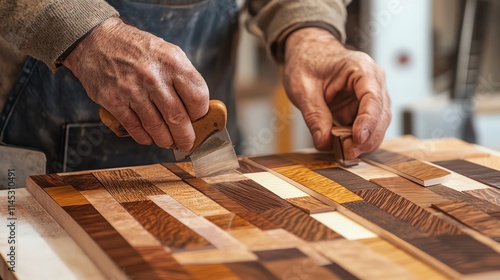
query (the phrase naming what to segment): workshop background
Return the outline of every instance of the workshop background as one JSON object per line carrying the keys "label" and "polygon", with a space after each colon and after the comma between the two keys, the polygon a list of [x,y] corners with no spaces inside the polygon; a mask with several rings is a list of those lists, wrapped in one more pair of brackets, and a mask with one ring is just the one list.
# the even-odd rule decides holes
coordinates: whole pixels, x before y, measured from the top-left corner
{"label": "workshop background", "polygon": [[[456,0],[353,0],[348,9],[348,20],[347,24],[348,44],[371,55],[386,71],[388,88],[392,103],[393,119],[385,138],[390,138],[405,134],[412,134],[421,139],[432,139],[448,137],[455,137],[493,149],[500,150],[500,70],[499,62],[500,36],[500,16],[500,1]],[[237,93],[239,122],[242,132],[242,154],[260,154],[284,152],[313,146],[311,137],[299,111],[288,102],[280,80],[279,68],[270,62],[258,41],[243,28],[245,19],[243,14],[237,74]]]}

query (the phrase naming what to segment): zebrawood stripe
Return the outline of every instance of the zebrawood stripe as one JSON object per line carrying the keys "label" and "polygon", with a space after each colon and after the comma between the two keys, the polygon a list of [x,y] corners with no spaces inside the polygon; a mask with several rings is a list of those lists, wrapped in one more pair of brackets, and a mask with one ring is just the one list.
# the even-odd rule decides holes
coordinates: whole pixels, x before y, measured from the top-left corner
{"label": "zebrawood stripe", "polygon": [[150,182],[142,178],[140,175],[129,169],[122,169],[120,170],[114,170],[93,172],[92,174],[96,177],[114,198],[120,203],[140,201],[147,200],[149,196],[165,194]]}
{"label": "zebrawood stripe", "polygon": [[150,200],[146,201],[139,201],[122,203],[122,205],[138,222],[164,245],[168,247],[173,251],[178,251],[209,248],[213,246],[204,238],[163,210]]}
{"label": "zebrawood stripe", "polygon": [[474,239],[468,235],[443,235],[438,236],[418,238],[408,241],[413,245],[461,274],[466,276],[481,273],[494,273],[489,277],[493,277],[500,275],[500,255],[489,247]]}
{"label": "zebrawood stripe", "polygon": [[364,153],[361,157],[362,159],[366,159],[379,163],[386,165],[393,165],[395,164],[413,161],[416,159],[409,157],[405,156],[401,154],[382,149],[379,149],[371,153],[365,154]]}
{"label": "zebrawood stripe", "polygon": [[349,210],[369,221],[374,224],[395,235],[404,240],[420,237],[428,236],[429,235],[421,231],[408,223],[401,220],[373,205],[366,201],[356,201],[354,202],[346,203],[342,205]]}
{"label": "zebrawood stripe", "polygon": [[44,188],[44,191],[48,193],[56,202],[61,207],[65,206],[80,205],[90,204],[90,202],[76,190],[71,186],[61,186],[57,187]]}
{"label": "zebrawood stripe", "polygon": [[289,198],[285,200],[290,203],[294,206],[309,214],[313,214],[329,212],[335,211],[335,208],[331,206],[327,205],[316,199],[310,196],[303,196],[305,197],[301,197]]}
{"label": "zebrawood stripe", "polygon": [[416,204],[421,207],[426,208],[426,209],[431,207],[431,204],[435,204],[444,203],[450,202],[450,200],[428,189],[435,186],[431,186],[423,189],[420,185],[401,177],[392,177],[390,178],[386,178],[374,179],[370,181],[401,196]]}
{"label": "zebrawood stripe", "polygon": [[86,205],[68,206],[63,208],[96,243],[107,256],[130,278],[143,279],[156,279],[159,277],[153,272],[152,268],[126,241],[101,215],[91,204]]}
{"label": "zebrawood stripe", "polygon": [[340,184],[348,189],[353,192],[360,190],[371,189],[376,189],[380,188],[380,187],[368,181],[357,175],[343,169],[339,168],[330,168],[326,169],[317,169],[313,171],[336,182]]}
{"label": "zebrawood stripe", "polygon": [[262,230],[275,229],[279,227],[254,213],[250,212],[245,208],[234,201],[218,190],[201,179],[196,178],[192,179],[187,179],[186,182],[187,182],[205,195],[207,196],[230,211],[240,216],[249,222]]}
{"label": "zebrawood stripe", "polygon": [[465,202],[452,202],[448,203],[434,204],[433,207],[444,212],[446,214],[452,217],[466,225],[484,234],[493,238],[500,238],[500,220],[493,217],[471,205]]}
{"label": "zebrawood stripe", "polygon": [[462,160],[452,160],[450,161],[443,161],[435,162],[436,164],[473,179],[484,184],[500,189],[500,171],[483,166],[468,161]]}
{"label": "zebrawood stripe", "polygon": [[421,161],[416,160],[414,161],[404,162],[396,164],[390,165],[388,166],[402,173],[426,182],[427,181],[451,175],[449,172],[434,166],[428,164]]}
{"label": "zebrawood stripe", "polygon": [[275,171],[292,180],[337,203],[345,203],[362,200],[360,197],[339,184],[305,167],[296,165],[280,168],[276,168]]}
{"label": "zebrawood stripe", "polygon": [[452,201],[462,201],[466,202],[491,215],[496,213],[500,213],[500,191],[497,195],[493,195],[490,197],[499,199],[497,204],[493,203],[481,196],[479,197],[474,196],[473,193],[478,193],[487,192],[490,190],[495,191],[495,189],[490,188],[488,189],[473,191],[460,192],[442,185],[435,185],[435,186],[426,188],[442,196],[447,198]]}
{"label": "zebrawood stripe", "polygon": [[417,228],[421,231],[433,236],[438,235],[448,234],[452,235],[463,234],[457,227],[433,215],[429,212],[408,200],[386,189],[371,189],[357,192],[364,200]]}
{"label": "zebrawood stripe", "polygon": [[259,213],[272,209],[291,206],[290,204],[283,199],[251,180],[244,180],[246,181],[228,182],[213,184],[211,185],[230,198],[249,210]]}
{"label": "zebrawood stripe", "polygon": [[268,220],[276,224],[297,236],[307,241],[314,241],[334,239],[340,237],[340,235],[300,210],[294,207],[286,207],[282,208],[275,208],[264,212],[260,215]]}

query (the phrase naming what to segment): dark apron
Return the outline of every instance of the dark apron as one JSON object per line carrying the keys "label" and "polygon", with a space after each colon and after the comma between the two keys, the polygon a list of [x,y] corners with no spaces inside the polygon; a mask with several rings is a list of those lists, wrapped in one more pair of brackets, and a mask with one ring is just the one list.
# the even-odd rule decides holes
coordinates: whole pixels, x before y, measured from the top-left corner
{"label": "dark apron", "polygon": [[[69,70],[63,67],[54,73],[42,62],[29,57],[0,115],[0,144],[36,149],[44,152],[47,157],[47,172],[71,171],[137,165],[173,161],[173,156],[170,150],[136,144],[131,138],[119,138],[100,123],[98,115],[98,105],[89,98],[80,83]],[[234,143],[238,142],[235,114],[235,104],[233,90],[234,56],[237,39],[238,21],[238,11],[234,0],[144,0],[140,1],[110,0],[108,2],[118,10],[122,19],[126,22],[181,47],[207,82],[210,92],[210,98],[222,100],[228,108],[228,129]]]}

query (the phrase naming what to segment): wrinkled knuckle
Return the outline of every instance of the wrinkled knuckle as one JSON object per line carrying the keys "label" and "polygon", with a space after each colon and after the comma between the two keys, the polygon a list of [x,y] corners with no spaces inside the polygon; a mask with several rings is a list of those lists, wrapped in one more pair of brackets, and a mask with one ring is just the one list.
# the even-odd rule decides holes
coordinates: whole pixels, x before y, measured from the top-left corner
{"label": "wrinkled knuckle", "polygon": [[164,128],[164,124],[160,121],[154,120],[152,121],[148,121],[144,123],[144,129],[148,130],[146,131],[156,132],[163,129]]}
{"label": "wrinkled knuckle", "polygon": [[166,120],[169,125],[170,126],[179,127],[187,121],[187,115],[179,112],[173,112],[168,116],[167,116]]}

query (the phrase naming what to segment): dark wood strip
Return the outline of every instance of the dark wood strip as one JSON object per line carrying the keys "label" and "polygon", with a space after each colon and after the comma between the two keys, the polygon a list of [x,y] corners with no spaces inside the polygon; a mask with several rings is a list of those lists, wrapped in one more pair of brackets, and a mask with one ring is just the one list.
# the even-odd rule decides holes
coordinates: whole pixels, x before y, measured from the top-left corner
{"label": "dark wood strip", "polygon": [[432,256],[436,259],[452,268],[465,276],[478,273],[500,272],[500,254],[489,247],[478,241],[468,235],[443,235],[441,236],[418,238],[409,241],[409,243],[421,250]]}
{"label": "dark wood strip", "polygon": [[278,279],[282,279],[276,277],[266,268],[260,263],[255,261],[249,262],[241,262],[227,263],[226,266],[228,267],[243,280],[270,279],[268,280]]}
{"label": "dark wood strip", "polygon": [[306,278],[305,276],[310,279],[339,279],[327,269],[318,265],[299,250],[295,248],[290,248],[288,249],[281,249],[255,252],[262,264],[276,276],[282,279],[299,279]]}
{"label": "dark wood strip", "polygon": [[244,174],[249,173],[264,172],[264,170],[260,168],[254,166],[244,161],[240,160],[239,162],[240,166],[241,167],[236,170]]}
{"label": "dark wood strip", "polygon": [[452,202],[450,203],[434,204],[433,207],[439,210],[461,222],[466,225],[482,233],[493,238],[497,238],[500,237],[500,220],[493,217],[471,205],[466,202]]}
{"label": "dark wood strip", "polygon": [[186,269],[182,266],[162,247],[136,247],[135,249],[148,263],[152,268],[153,272],[161,279],[170,279],[174,280],[179,279],[191,279],[191,276]]}
{"label": "dark wood strip", "polygon": [[138,174],[132,170],[128,169],[122,169],[120,170],[114,170],[93,172],[93,174],[116,200],[120,203],[148,200],[147,196],[162,195],[166,194],[150,182],[144,179]]}
{"label": "dark wood strip", "polygon": [[261,156],[248,158],[251,160],[259,164],[268,168],[275,168],[289,166],[293,165],[295,164],[291,161],[287,159],[282,156],[276,155],[269,155],[265,156]]}
{"label": "dark wood strip", "polygon": [[190,174],[174,163],[162,163],[163,167],[164,166],[172,172],[179,177],[184,180],[187,179],[196,178]]}
{"label": "dark wood strip", "polygon": [[324,267],[329,270],[341,279],[350,280],[358,280],[359,278],[355,276],[345,269],[339,265],[335,263],[333,263],[323,266]]}
{"label": "dark wood strip", "polygon": [[236,280],[240,279],[236,274],[229,269],[226,265],[222,264],[190,264],[182,266],[190,272],[193,277],[193,280]]}
{"label": "dark wood strip", "polygon": [[217,183],[211,185],[239,204],[251,211],[260,213],[271,209],[291,206],[288,202],[270,191],[251,180],[245,180],[243,181],[229,182]]}
{"label": "dark wood strip", "polygon": [[354,192],[359,190],[372,189],[376,189],[381,188],[375,184],[370,182],[359,176],[343,169],[339,168],[328,168],[326,169],[317,169],[313,171],[338,183],[350,190]]}
{"label": "dark wood strip", "polygon": [[103,188],[102,184],[101,184],[93,174],[89,173],[88,174],[68,175],[62,177],[63,181],[70,185],[72,185],[77,191],[91,190]]}
{"label": "dark wood strip", "polygon": [[49,174],[45,175],[40,175],[30,176],[30,177],[36,184],[42,188],[45,188],[63,186],[68,185],[62,178],[62,177],[56,174]]}
{"label": "dark wood strip", "polygon": [[482,183],[500,189],[500,171],[493,169],[477,164],[464,160],[452,160],[448,161],[441,161],[435,162],[436,164],[444,167],[458,173]]}
{"label": "dark wood strip", "polygon": [[405,156],[401,154],[388,151],[388,150],[379,149],[371,153],[365,154],[364,153],[361,157],[362,159],[366,159],[380,163],[382,163],[385,165],[391,165],[406,162],[413,161],[416,159],[409,157]]}
{"label": "dark wood strip", "polygon": [[[483,190],[460,192],[442,185],[437,185],[426,188],[452,201],[463,201],[468,203],[489,214],[500,213],[500,192],[495,196],[491,196],[498,199],[498,203],[494,204],[490,202],[482,196],[477,197],[473,194],[483,193]],[[495,189],[484,189],[487,190],[491,190],[495,191]]]}
{"label": "dark wood strip", "polygon": [[400,196],[386,189],[374,189],[359,191],[356,193],[366,201],[396,217],[409,224],[430,235],[439,235],[448,234],[452,235],[463,234],[459,228],[451,224],[432,214],[423,208]]}
{"label": "dark wood strip", "polygon": [[205,216],[204,218],[216,225],[222,229],[228,231],[250,228],[254,227],[250,223],[241,217],[233,213],[228,213],[226,214],[215,215],[209,216]]}
{"label": "dark wood strip", "polygon": [[[478,198],[494,204],[498,206],[500,206],[500,190],[491,188],[486,188],[488,189],[481,189],[465,191],[465,192]],[[494,211],[497,212],[499,211]]]}
{"label": "dark wood strip", "polygon": [[101,215],[92,205],[88,205],[68,206],[63,208],[80,226],[113,261],[124,273],[132,279],[158,279],[149,263],[142,258],[128,243]]}
{"label": "dark wood strip", "polygon": [[302,211],[294,207],[285,207],[283,208],[277,208],[271,209],[262,213],[261,216],[297,236],[307,241],[315,241],[335,239],[340,237],[340,235]]}
{"label": "dark wood strip", "polygon": [[428,234],[421,231],[408,223],[403,221],[384,211],[366,201],[356,201],[342,204],[342,206],[355,213],[374,224],[395,235],[404,240],[409,239],[428,236]]}
{"label": "dark wood strip", "polygon": [[195,249],[214,248],[208,241],[188,227],[156,205],[153,201],[148,200],[146,201],[139,201],[122,203],[122,206],[147,230],[160,241],[163,245],[167,246],[175,252]]}
{"label": "dark wood strip", "polygon": [[331,206],[327,205],[311,196],[304,196],[306,197],[301,197],[289,198],[285,200],[290,203],[294,206],[309,214],[314,214],[328,212],[335,211],[335,208]]}
{"label": "dark wood strip", "polygon": [[254,213],[250,212],[245,208],[234,201],[208,183],[201,179],[194,178],[192,179],[187,179],[186,182],[222,206],[228,210],[240,216],[252,224],[259,228],[263,230],[278,229],[279,227]]}

